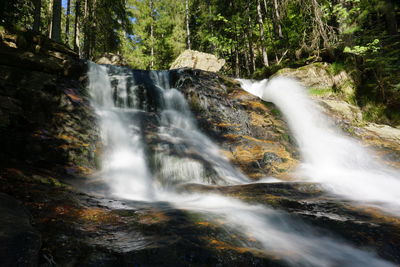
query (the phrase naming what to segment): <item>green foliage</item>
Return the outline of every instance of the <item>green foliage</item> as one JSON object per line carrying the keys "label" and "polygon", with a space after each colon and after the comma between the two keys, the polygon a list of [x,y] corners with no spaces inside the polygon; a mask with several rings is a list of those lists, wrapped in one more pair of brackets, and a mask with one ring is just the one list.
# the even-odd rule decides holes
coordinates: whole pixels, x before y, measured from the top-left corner
{"label": "green foliage", "polygon": [[373,102],[368,102],[363,108],[363,119],[367,121],[375,122],[388,123],[388,120],[385,115],[385,111],[386,107],[384,105],[380,104],[372,103]]}
{"label": "green foliage", "polygon": [[[284,67],[298,67],[302,65],[320,61],[334,62],[328,70],[332,75],[351,70],[358,87],[355,99],[347,99],[366,108],[368,117],[376,119],[380,116],[396,121],[398,111],[400,104],[400,37],[398,29],[400,9],[400,2],[392,0],[284,0],[237,0],[233,1],[217,0],[190,0],[188,9],[191,49],[214,54],[226,60],[226,65],[223,70],[227,74],[244,77],[265,78]],[[122,54],[132,67],[140,69],[168,69],[173,60],[186,48],[186,0],[71,0],[71,8],[68,46],[74,47],[73,32],[76,27],[79,33],[77,37],[82,56],[91,59],[106,52]],[[34,2],[29,0],[1,0],[0,5],[0,13],[1,23],[8,27],[32,29],[34,14]],[[53,0],[41,0],[41,33],[48,36],[51,24],[51,4]],[[369,106],[373,103],[376,107],[385,106],[384,112],[378,112]],[[62,11],[62,28],[64,32],[66,21],[66,11]],[[67,40],[65,31],[62,35],[63,40]],[[314,95],[322,92],[312,91]],[[74,10],[77,3],[79,8]]]}
{"label": "green foliage", "polygon": [[6,26],[13,27],[17,29],[24,28],[28,26],[33,25],[33,11],[34,7],[32,1],[20,0],[2,0],[0,5],[3,10],[1,10],[2,14],[0,14],[0,22]]}
{"label": "green foliage", "polygon": [[347,46],[344,48],[344,52],[347,53],[351,53],[360,56],[364,56],[369,53],[376,53],[378,52],[380,48],[379,45],[380,41],[379,39],[375,39],[371,42],[366,44],[367,45],[361,46],[357,45],[351,48]]}
{"label": "green foliage", "polygon": [[129,0],[128,5],[132,12],[129,19],[133,30],[131,35],[126,35],[122,43],[122,53],[127,59],[131,66],[135,68],[146,69],[168,69],[173,60],[185,49],[184,12],[184,1],[160,0]]}
{"label": "green foliage", "polygon": [[332,88],[320,89],[322,88],[311,88],[308,90],[308,94],[311,95],[320,96],[329,95],[335,93],[332,90]]}
{"label": "green foliage", "polygon": [[346,65],[345,67],[344,63],[340,62],[334,62],[330,65],[329,65],[328,69],[327,69],[330,74],[333,75],[337,75],[341,72],[345,70],[346,70]]}

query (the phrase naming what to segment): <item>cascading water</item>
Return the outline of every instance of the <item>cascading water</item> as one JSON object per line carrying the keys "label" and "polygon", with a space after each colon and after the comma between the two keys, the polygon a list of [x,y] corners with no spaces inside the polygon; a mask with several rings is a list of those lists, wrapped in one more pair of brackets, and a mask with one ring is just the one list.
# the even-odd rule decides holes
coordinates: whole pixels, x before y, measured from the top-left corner
{"label": "cascading water", "polygon": [[[110,186],[112,195],[119,198],[150,201],[166,201],[176,208],[198,212],[204,215],[213,214],[223,220],[237,231],[256,238],[262,249],[280,257],[290,264],[296,266],[332,266],[336,265],[357,266],[392,266],[391,264],[378,258],[374,254],[362,251],[342,241],[320,236],[310,227],[284,213],[259,205],[248,205],[238,200],[213,194],[179,193],[173,190],[174,185],[185,183],[222,184],[239,184],[248,181],[246,177],[238,171],[220,154],[217,146],[197,129],[187,103],[180,92],[170,86],[168,72],[135,72],[122,68],[101,66],[91,63],[89,67],[89,86],[93,104],[100,118],[104,146],[103,171],[99,174]],[[152,156],[145,153],[154,137],[156,141]],[[154,122],[157,126],[157,132],[147,133],[146,126]],[[145,121],[149,115],[158,118],[152,121]],[[251,246],[245,240],[242,246]]]}
{"label": "cascading water", "polygon": [[[182,94],[177,89],[170,89],[164,92],[164,98],[165,108],[161,114],[161,120],[160,135],[173,144],[174,150],[193,158],[201,158],[202,164],[186,158],[179,164],[173,164],[173,159],[167,157],[162,160],[161,169],[167,169],[171,172],[169,176],[164,174],[170,181],[176,178],[186,180],[186,182],[195,182],[202,183],[205,177],[207,177],[208,182],[214,184],[236,184],[248,182],[247,178],[233,167],[219,152],[219,148],[197,129],[195,122],[188,105]],[[207,173],[210,166],[214,173]]]}
{"label": "cascading water", "polygon": [[355,201],[366,202],[371,205],[377,206],[398,216],[400,215],[400,173],[380,163],[377,159],[373,157],[372,152],[364,148],[356,141],[340,133],[326,116],[320,112],[316,105],[306,94],[306,90],[294,80],[287,78],[275,78],[268,82],[267,80],[255,82],[240,80],[243,89],[267,101],[272,102],[278,106],[285,116],[302,153],[303,163],[300,169],[302,175],[316,182],[320,183],[333,192]]}
{"label": "cascading water", "polygon": [[[147,200],[152,198],[152,189],[151,177],[146,164],[144,154],[144,150],[141,140],[140,118],[140,110],[135,109],[137,103],[133,102],[132,108],[127,107],[127,101],[123,100],[121,105],[121,98],[127,99],[126,86],[126,74],[121,73],[118,79],[125,82],[117,85],[116,92],[112,91],[111,82],[106,67],[96,65],[90,62],[89,87],[93,104],[100,118],[103,143],[106,149],[103,160],[103,171],[102,175],[111,186],[112,191],[122,197],[131,197],[133,194],[137,200]],[[117,96],[114,105],[113,95]],[[137,87],[131,86],[132,91]],[[116,105],[123,106],[117,109]]]}

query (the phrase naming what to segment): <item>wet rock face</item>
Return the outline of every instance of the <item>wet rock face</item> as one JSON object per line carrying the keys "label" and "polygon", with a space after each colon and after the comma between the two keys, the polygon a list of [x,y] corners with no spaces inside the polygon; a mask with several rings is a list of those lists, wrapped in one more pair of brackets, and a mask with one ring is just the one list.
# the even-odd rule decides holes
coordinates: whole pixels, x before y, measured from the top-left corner
{"label": "wet rock face", "polygon": [[226,230],[226,226],[217,217],[209,216],[209,214],[177,209],[166,202],[154,202],[154,203],[112,199],[80,193],[63,184],[52,184],[49,176],[44,173],[21,167],[18,169],[12,168],[0,170],[0,191],[5,191],[21,200],[31,213],[35,227],[41,232],[43,242],[37,263],[41,266],[184,266],[213,266],[217,265],[226,266],[285,266],[282,260],[244,246],[239,235]]}
{"label": "wet rock face", "polygon": [[41,236],[38,230],[34,229],[30,223],[31,217],[27,210],[16,200],[6,194],[0,193],[0,248],[1,266],[37,266],[40,247],[41,247]]}
{"label": "wet rock face", "polygon": [[[0,157],[3,162],[12,160],[25,162],[39,166],[59,166],[63,168],[67,166],[69,171],[83,172],[96,166],[96,145],[98,138],[98,133],[96,129],[94,112],[87,99],[83,82],[86,68],[75,53],[62,46],[56,44],[42,36],[31,35],[30,33],[20,33],[16,34],[3,34],[0,47],[0,144],[1,148]],[[17,40],[28,40],[33,44],[28,46],[28,42],[22,42]]]}
{"label": "wet rock face", "polygon": [[[257,241],[241,234],[225,223],[216,215],[195,211],[177,209],[166,202],[144,202],[115,199],[89,195],[81,193],[62,184],[55,184],[47,174],[22,168],[0,170],[0,189],[21,200],[30,211],[36,229],[40,231],[43,241],[38,260],[40,266],[196,266],[287,266],[283,260],[275,254],[263,251]],[[187,184],[177,189],[183,192],[198,192],[222,194],[253,204],[261,205],[287,211],[286,217],[300,219],[317,227],[321,236],[337,236],[350,242],[355,246],[374,251],[380,256],[395,263],[400,263],[398,241],[400,237],[400,219],[388,216],[372,209],[354,206],[346,201],[340,201],[325,193],[319,184],[305,183],[264,183],[230,186],[211,186],[195,184]],[[26,218],[18,214],[19,219]],[[1,203],[5,203],[0,195]]]}
{"label": "wet rock face", "polygon": [[241,89],[238,83],[234,80],[213,73],[197,70],[183,69],[172,72],[172,79],[178,89],[184,94],[188,101],[200,127],[209,136],[219,144],[224,154],[228,158],[245,173],[250,177],[254,179],[272,175],[288,179],[290,171],[298,164],[298,155],[295,142],[290,136],[289,131],[279,112],[274,105],[260,100]]}

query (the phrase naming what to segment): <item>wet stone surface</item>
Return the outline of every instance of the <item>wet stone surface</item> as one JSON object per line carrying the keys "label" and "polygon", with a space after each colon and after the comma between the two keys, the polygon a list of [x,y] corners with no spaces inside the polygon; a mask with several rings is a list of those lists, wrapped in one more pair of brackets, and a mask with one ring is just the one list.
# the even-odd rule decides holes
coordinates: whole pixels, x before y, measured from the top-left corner
{"label": "wet stone surface", "polygon": [[[278,110],[273,104],[262,101],[241,89],[238,82],[230,78],[208,72],[197,70],[183,69],[171,73],[174,86],[183,93],[188,100],[192,111],[196,117],[199,127],[221,147],[224,155],[236,165],[240,170],[253,179],[257,179],[272,175],[284,178],[289,178],[291,172],[298,163],[299,155],[294,141],[290,136],[286,123],[282,119]],[[277,156],[272,158],[265,162],[265,155],[273,155]]]}

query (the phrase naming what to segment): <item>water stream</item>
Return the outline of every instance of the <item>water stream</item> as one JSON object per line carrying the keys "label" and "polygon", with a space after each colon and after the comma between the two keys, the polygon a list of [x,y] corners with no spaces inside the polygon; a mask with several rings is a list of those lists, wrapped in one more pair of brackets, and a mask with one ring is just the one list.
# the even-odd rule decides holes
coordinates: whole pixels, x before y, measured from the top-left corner
{"label": "water stream", "polygon": [[270,81],[265,80],[253,82],[248,80],[240,80],[242,88],[266,101],[273,102],[282,111],[299,146],[302,156],[302,164],[299,169],[300,174],[309,180],[320,183],[328,190],[343,197],[380,208],[395,215],[400,216],[400,172],[389,167],[379,162],[378,157],[374,157],[373,152],[363,147],[359,141],[346,136],[337,129],[329,118],[323,114],[317,106],[306,94],[306,89],[294,80],[282,77],[275,78]]}
{"label": "water stream", "polygon": [[[374,253],[361,250],[352,246],[344,241],[324,236],[310,226],[284,212],[278,211],[262,205],[250,205],[236,199],[215,194],[187,193],[179,193],[175,189],[178,184],[193,183],[220,185],[229,185],[249,183],[248,179],[229,162],[219,151],[218,146],[199,130],[183,95],[170,84],[168,71],[147,72],[107,66],[101,66],[91,63],[89,73],[89,87],[93,104],[100,119],[104,145],[103,168],[99,174],[110,186],[112,195],[117,198],[123,198],[151,202],[163,201],[178,209],[194,211],[206,216],[210,214],[217,216],[228,226],[245,235],[249,235],[256,239],[261,247],[256,247],[270,254],[281,257],[289,264],[295,266],[393,266],[388,262],[378,258]],[[253,246],[243,239],[242,246]],[[154,127],[153,132],[149,133],[148,127]]]}

